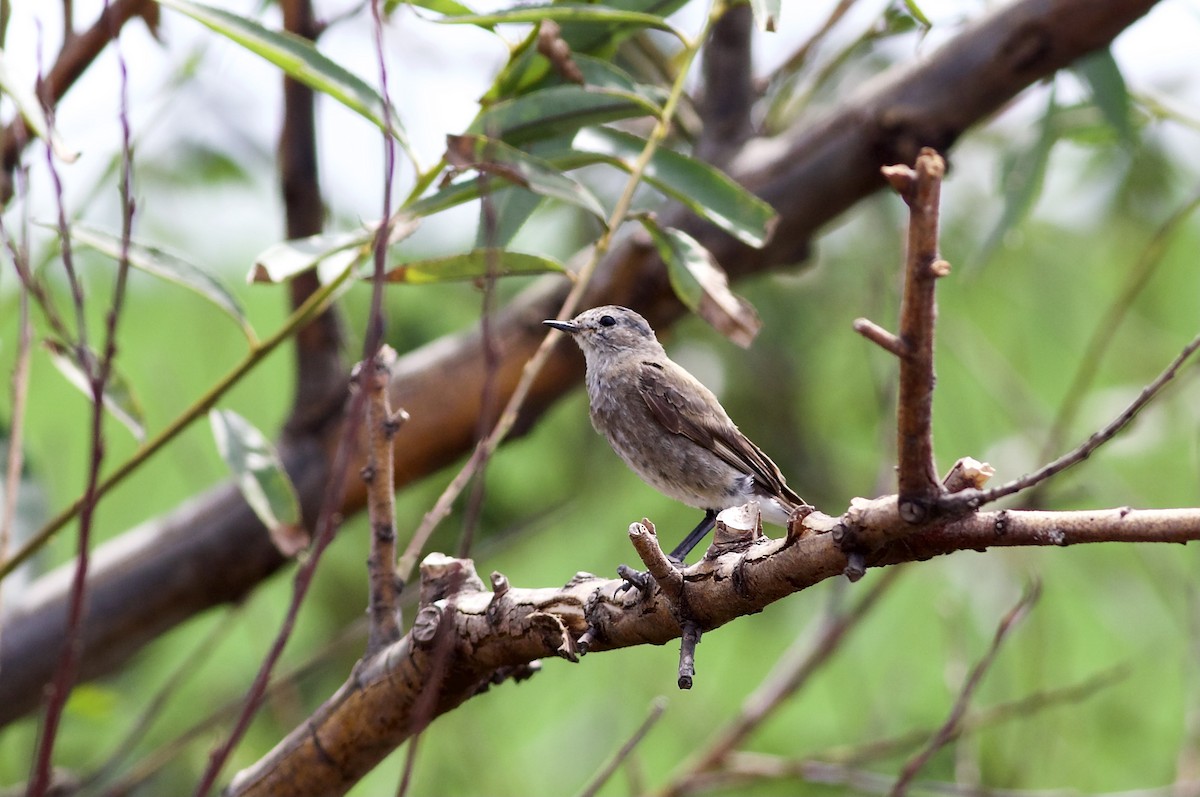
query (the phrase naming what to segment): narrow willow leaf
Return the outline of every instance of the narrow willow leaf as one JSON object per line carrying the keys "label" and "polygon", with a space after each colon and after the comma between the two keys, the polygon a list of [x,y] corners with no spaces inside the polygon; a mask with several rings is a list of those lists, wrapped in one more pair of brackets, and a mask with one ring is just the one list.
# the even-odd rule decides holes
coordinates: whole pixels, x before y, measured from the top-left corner
{"label": "narrow willow leaf", "polygon": [[652,102],[633,92],[573,85],[562,85],[535,91],[512,100],[501,101],[487,108],[473,123],[468,132],[501,139],[513,144],[547,138],[565,132],[577,130],[582,127],[646,115],[656,116],[660,109]]}
{"label": "narrow willow leaf", "polygon": [[771,32],[776,31],[780,14],[780,0],[750,0],[751,9],[756,23],[760,30]]}
{"label": "narrow willow leaf", "polygon": [[[518,96],[534,90],[545,88],[554,75],[548,59],[540,55],[533,46],[535,34],[518,46],[509,62],[498,76],[484,98],[487,103]],[[561,26],[561,37],[567,44],[576,60],[581,55],[593,55],[604,59],[611,58],[619,42],[645,28],[633,25],[605,25],[564,22]],[[664,19],[686,4],[687,0],[609,0],[607,7],[624,11],[649,14]]]}
{"label": "narrow willow leaf", "polygon": [[[221,309],[238,323],[249,340],[255,340],[255,335],[241,304],[231,291],[217,278],[200,267],[180,257],[152,245],[131,241],[128,247],[128,257],[130,265],[147,273],[190,289]],[[122,251],[121,238],[93,227],[77,223],[71,225],[70,233],[73,240],[119,261]]]}
{"label": "narrow willow leaf", "polygon": [[596,216],[602,223],[606,223],[606,213],[598,199],[584,186],[543,160],[508,145],[501,141],[480,136],[451,136],[447,137],[447,162],[460,169],[468,168],[497,176],[535,193],[581,207]]}
{"label": "narrow willow leaf", "polygon": [[12,100],[17,110],[24,119],[30,130],[40,138],[49,143],[55,156],[60,160],[67,163],[74,162],[80,154],[68,147],[46,117],[41,103],[35,94],[12,76],[8,69],[6,55],[0,48],[0,94],[7,94]]}
{"label": "narrow willow leaf", "polygon": [[668,270],[669,279],[674,291],[681,301],[722,334],[738,345],[747,348],[761,329],[761,322],[756,311],[747,301],[730,290],[727,276],[710,252],[692,237],[677,229],[661,227],[652,217],[641,217],[641,221],[651,236]]}
{"label": "narrow willow leaf", "polygon": [[909,13],[923,28],[928,29],[932,27],[932,23],[927,16],[919,6],[915,0],[904,0],[905,7]]}
{"label": "narrow willow leaf", "polygon": [[506,248],[541,204],[544,197],[528,191],[508,187],[491,191],[486,199],[490,206],[480,205],[480,222],[476,233],[475,248]]}
{"label": "narrow willow leaf", "polygon": [[328,95],[394,136],[403,148],[412,155],[407,136],[396,118],[386,123],[383,98],[369,84],[319,52],[311,41],[285,31],[273,31],[246,17],[190,0],[156,0],[161,4],[187,15],[279,67],[285,74],[317,91]]}
{"label": "narrow willow leaf", "polygon": [[[118,421],[128,429],[139,443],[145,439],[144,412],[128,380],[113,365],[105,384],[102,399],[103,407]],[[55,341],[46,341],[45,345],[55,366],[73,386],[80,390],[89,401],[93,400],[92,386],[82,365],[77,358],[75,350]],[[92,351],[85,355],[98,368],[99,359]]]}
{"label": "narrow willow leaf", "polygon": [[1089,87],[1093,101],[1108,123],[1124,143],[1131,143],[1134,138],[1133,126],[1131,122],[1129,92],[1119,67],[1110,50],[1106,48],[1078,60],[1073,67],[1074,71],[1082,77]]}
{"label": "narrow willow leaf", "polygon": [[424,284],[437,282],[469,280],[487,277],[491,269],[496,277],[554,272],[567,273],[561,262],[547,257],[507,250],[481,248],[462,254],[405,263],[389,271],[385,276],[386,281],[395,283]]}
{"label": "narrow willow leaf", "polygon": [[239,489],[247,503],[267,528],[274,543],[284,556],[292,557],[308,544],[308,535],[302,524],[300,505],[296,492],[272,444],[257,428],[233,411],[214,409],[209,412],[210,423],[219,454],[233,473]]}
{"label": "narrow willow leaf", "polygon": [[[339,274],[352,262],[370,254],[378,222],[351,231],[321,234],[299,239],[286,240],[273,245],[257,256],[253,267],[247,276],[247,281],[253,283],[277,283],[285,281],[311,268],[333,262],[330,269],[321,268],[322,281],[326,283],[328,274]],[[393,244],[411,235],[419,225],[419,219],[412,216],[401,216],[394,223],[388,244]]]}
{"label": "narrow willow leaf", "polygon": [[469,15],[475,12],[467,6],[454,0],[388,0],[385,4],[385,12],[391,15],[400,5],[408,5],[426,9],[433,12],[448,15]]}
{"label": "narrow willow leaf", "polygon": [[[660,147],[655,152],[642,175],[647,182],[683,204],[694,212],[752,247],[761,248],[769,239],[778,220],[778,216],[772,207],[714,167],[685,155]],[[572,145],[575,151],[599,156],[629,172],[647,143],[637,136],[605,128],[589,128],[580,131]]]}
{"label": "narrow willow leaf", "polygon": [[585,85],[603,89],[611,89],[636,94],[654,106],[656,116],[661,114],[661,106],[666,100],[668,93],[666,89],[659,86],[640,84],[627,72],[609,61],[587,55],[575,54],[574,61],[583,76]]}
{"label": "narrow willow leaf", "polygon": [[446,16],[438,21],[447,24],[461,24],[488,25],[512,23],[529,23],[536,24],[545,19],[560,23],[586,23],[610,26],[626,25],[637,28],[651,28],[666,31],[685,42],[685,37],[668,23],[664,18],[654,14],[595,5],[556,3],[557,4],[518,6],[495,13]]}
{"label": "narrow willow leaf", "polygon": [[1002,185],[1004,204],[1001,216],[982,246],[976,260],[980,263],[986,262],[1013,228],[1025,218],[1041,193],[1051,151],[1058,138],[1058,126],[1056,121],[1059,113],[1056,89],[1052,87],[1045,112],[1041,121],[1037,139],[1028,147],[1005,158]]}

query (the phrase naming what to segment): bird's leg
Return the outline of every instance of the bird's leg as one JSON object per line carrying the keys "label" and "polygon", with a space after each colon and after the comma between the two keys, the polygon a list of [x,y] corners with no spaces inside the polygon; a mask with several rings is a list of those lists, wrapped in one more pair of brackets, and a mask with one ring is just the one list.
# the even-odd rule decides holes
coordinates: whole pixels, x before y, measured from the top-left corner
{"label": "bird's leg", "polygon": [[714,526],[717,514],[716,510],[708,509],[700,522],[669,555],[670,559],[677,563],[682,563],[686,557],[705,537]]}

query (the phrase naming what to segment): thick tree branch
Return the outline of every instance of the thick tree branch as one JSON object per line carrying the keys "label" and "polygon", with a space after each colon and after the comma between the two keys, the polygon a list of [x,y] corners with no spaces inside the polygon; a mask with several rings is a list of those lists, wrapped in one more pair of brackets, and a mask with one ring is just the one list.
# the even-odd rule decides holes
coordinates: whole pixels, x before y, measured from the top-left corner
{"label": "thick tree branch", "polygon": [[[286,235],[290,240],[319,234],[323,230],[325,211],[319,180],[314,90],[286,76],[281,80],[284,103],[278,150],[280,189],[284,203]],[[347,366],[341,352],[343,337],[339,312],[331,307],[298,331],[295,337],[296,384],[292,409],[284,433],[295,436],[318,434],[329,429],[341,410],[345,392]],[[285,30],[314,41],[320,31],[310,0],[283,0],[280,4]],[[300,307],[321,285],[314,269],[297,276],[287,284],[293,309]]]}
{"label": "thick tree branch", "polygon": [[[615,596],[622,582],[581,574],[561,589],[509,589],[495,593],[485,591],[469,560],[452,560],[435,554],[427,561],[439,570],[458,567],[467,574],[462,592],[426,601],[415,630],[360,669],[338,692],[264,758],[235,778],[228,796],[342,794],[381,759],[434,717],[413,718],[412,709],[428,689],[436,690],[437,715],[453,709],[484,688],[495,670],[524,664],[543,657],[574,658],[574,641],[587,628],[593,629],[592,653],[643,644],[663,644],[681,636],[682,630],[673,602],[657,589],[644,598]],[[872,567],[923,560],[933,556],[992,547],[1063,545],[1106,541],[1181,542],[1200,540],[1200,510],[1102,510],[1091,512],[985,512],[948,523],[934,521],[914,534],[912,524],[900,516],[898,497],[856,502],[839,520],[843,526],[855,526]],[[848,561],[833,533],[823,532],[797,539],[765,539],[748,550],[707,559],[683,571],[691,620],[706,631],[763,609],[771,603],[841,573]],[[430,671],[431,641],[441,633],[452,636],[451,654],[435,674]],[[823,526],[826,518],[810,516],[813,528]]]}
{"label": "thick tree branch", "polygon": [[715,164],[724,164],[753,134],[751,111],[757,96],[752,70],[752,49],[753,15],[747,3],[729,9],[715,25],[703,54],[704,89],[699,109],[704,125],[696,150],[696,156]]}
{"label": "thick tree branch", "polygon": [[[884,184],[877,169],[886,164],[912,161],[921,145],[947,148],[970,126],[987,117],[1027,86],[1107,43],[1155,5],[1153,0],[1025,0],[985,18],[922,62],[891,72],[822,119],[770,142],[751,142],[733,162],[732,174],[774,205],[782,218],[774,240],[762,250],[753,250],[677,211],[670,220],[700,239],[736,279],[800,260],[817,229]],[[97,551],[81,675],[90,678],[117,666],[152,638],[207,607],[242,596],[283,562],[234,489],[224,486],[167,517],[148,524]],[[403,486],[455,460],[473,445],[483,378],[482,347],[477,331],[441,339],[400,359],[393,382],[392,405],[405,407],[413,418],[398,435],[397,486]],[[64,594],[61,576],[51,574],[23,597],[9,617],[0,645],[0,722],[9,722],[35,706],[61,632]],[[656,254],[630,239],[610,253],[584,300],[591,303],[617,302],[638,308],[657,329],[683,314]],[[495,377],[498,396],[508,398],[525,362],[543,338],[540,321],[555,314],[567,289],[559,282],[538,284],[496,315],[494,330],[502,361]],[[553,400],[579,382],[579,358],[565,344],[548,363],[525,404],[517,429],[526,429]],[[317,457],[303,440],[284,446],[301,494],[327,474],[328,449]],[[344,513],[356,512],[365,504],[365,491],[356,475],[348,486]]]}

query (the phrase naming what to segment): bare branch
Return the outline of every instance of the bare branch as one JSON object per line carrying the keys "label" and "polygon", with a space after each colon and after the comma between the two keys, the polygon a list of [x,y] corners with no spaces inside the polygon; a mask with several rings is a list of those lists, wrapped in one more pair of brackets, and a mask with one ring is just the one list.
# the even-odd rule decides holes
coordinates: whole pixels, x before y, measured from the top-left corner
{"label": "bare branch", "polygon": [[753,78],[751,48],[754,17],[748,4],[741,4],[728,9],[714,27],[705,48],[703,58],[703,94],[699,109],[704,125],[696,149],[697,156],[715,164],[724,164],[752,135],[751,111],[758,94]]}
{"label": "bare branch", "polygon": [[[315,96],[311,88],[285,75],[282,79],[283,118],[279,136],[278,155],[280,190],[284,205],[287,238],[301,238],[318,234],[324,229],[325,211],[319,177],[315,113]],[[293,403],[284,431],[288,435],[318,434],[335,420],[343,408],[347,368],[342,356],[343,331],[338,311],[330,307],[299,329],[295,337],[296,386],[293,395]],[[283,0],[280,4],[284,30],[314,41],[320,31],[310,0]],[[299,308],[321,285],[314,269],[293,278],[288,285],[292,308]]]}
{"label": "bare branch", "polygon": [[899,358],[903,358],[906,354],[905,346],[899,337],[866,318],[859,318],[854,321],[853,326],[854,331]]}
{"label": "bare branch", "polygon": [[580,792],[577,797],[594,797],[617,769],[628,757],[647,735],[664,712],[667,704],[665,698],[659,697],[654,700],[646,717],[633,734]]}
{"label": "bare branch", "polygon": [[683,774],[662,790],[663,797],[678,797],[693,790],[699,778],[724,767],[729,758],[753,731],[760,726],[788,699],[806,685],[811,677],[839,651],[850,632],[857,627],[901,574],[903,568],[892,568],[847,612],[826,623],[818,639],[811,643],[806,639],[796,641],[759,687],[744,701],[739,715],[717,733],[715,738],[690,762],[683,767]]}
{"label": "bare branch", "polygon": [[1135,418],[1138,413],[1174,379],[1183,365],[1200,347],[1200,335],[1196,336],[1176,357],[1159,376],[1142,390],[1137,398],[1106,426],[1094,433],[1080,446],[1034,472],[989,490],[967,490],[940,499],[940,509],[957,513],[967,508],[977,508],[1038,484],[1070,467],[1087,459],[1094,451],[1114,437]]}
{"label": "bare branch", "polygon": [[958,734],[960,725],[975,692],[998,655],[1003,644],[1011,630],[1024,618],[1040,596],[1040,585],[1035,584],[1023,594],[1017,603],[1000,621],[988,651],[975,665],[964,684],[945,723],[929,741],[926,747],[911,759],[905,766],[890,792],[891,797],[903,797],[916,775],[932,756]]}
{"label": "bare branch", "polygon": [[389,404],[387,386],[397,353],[385,344],[374,358],[362,361],[357,381],[360,389],[365,391],[370,445],[367,462],[361,476],[368,486],[369,498],[368,509],[372,534],[367,567],[369,583],[369,606],[370,627],[366,656],[372,655],[380,649],[397,641],[401,635],[398,603],[399,587],[394,568],[396,539],[395,498],[392,488],[394,460],[393,444],[396,433],[408,416],[403,410],[393,414]]}
{"label": "bare branch", "polygon": [[897,424],[898,477],[901,513],[912,522],[919,522],[927,516],[930,506],[940,492],[933,455],[932,424],[932,407],[934,384],[933,346],[936,314],[935,281],[947,271],[938,257],[938,225],[941,182],[945,171],[944,159],[931,149],[924,148],[918,157],[914,168],[903,166],[886,167],[882,170],[885,177],[911,208],[903,294],[898,339],[901,346]]}
{"label": "bare branch", "polygon": [[[496,596],[484,589],[470,562],[432,554],[422,566],[423,608],[411,632],[367,663],[331,698],[267,756],[233,780],[230,797],[343,793],[386,755],[434,717],[453,709],[480,691],[496,670],[546,657],[575,658],[574,639],[590,627],[592,653],[635,645],[666,643],[682,634],[675,607],[659,590],[632,604],[613,597],[619,582],[582,574],[560,589],[505,589],[500,610],[489,610]],[[1044,545],[1107,541],[1180,542],[1200,539],[1200,510],[1113,510],[1061,513],[1019,512],[983,513],[916,531],[899,514],[895,495],[856,510],[872,522],[860,532],[877,552],[867,558],[871,566],[923,560],[936,555],[995,546]],[[711,630],[820,581],[839,575],[847,559],[831,533],[820,533],[798,540],[767,540],[744,551],[706,559],[681,572],[687,583],[689,613],[700,626]],[[427,573],[431,566],[444,570],[458,568],[469,574],[464,589],[446,598]],[[453,641],[445,662],[433,667],[438,635],[444,633]],[[413,713],[432,689],[433,715]]]}

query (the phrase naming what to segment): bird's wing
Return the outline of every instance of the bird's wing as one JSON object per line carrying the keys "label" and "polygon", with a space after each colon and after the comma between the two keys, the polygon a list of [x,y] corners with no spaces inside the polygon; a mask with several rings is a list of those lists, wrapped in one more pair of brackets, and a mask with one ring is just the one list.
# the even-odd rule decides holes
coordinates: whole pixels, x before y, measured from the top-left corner
{"label": "bird's wing", "polygon": [[[787,486],[779,469],[762,450],[737,429],[714,397],[707,403],[703,396],[712,394],[705,387],[684,371],[671,363],[644,361],[639,372],[639,392],[655,418],[666,431],[683,436],[715,454],[732,467],[752,476],[757,484],[770,493],[802,506],[805,502]],[[675,385],[689,384],[690,389],[685,392]],[[668,368],[672,371],[671,378],[667,377]]]}

